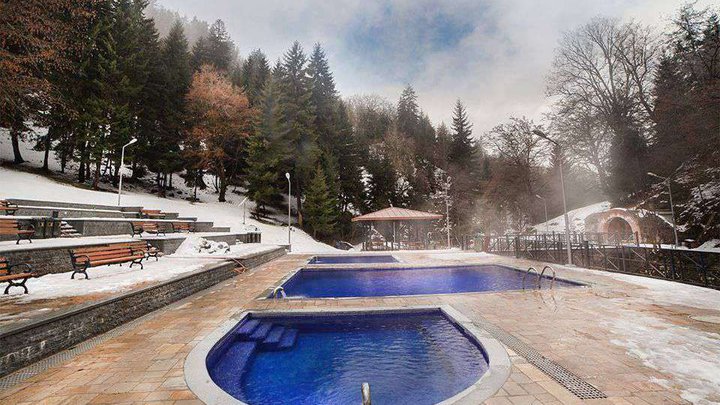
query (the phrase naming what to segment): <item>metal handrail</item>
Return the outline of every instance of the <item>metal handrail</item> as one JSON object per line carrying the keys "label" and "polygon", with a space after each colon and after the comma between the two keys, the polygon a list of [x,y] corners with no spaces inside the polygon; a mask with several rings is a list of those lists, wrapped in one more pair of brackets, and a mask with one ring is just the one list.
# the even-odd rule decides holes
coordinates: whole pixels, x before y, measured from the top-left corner
{"label": "metal handrail", "polygon": [[527,277],[530,273],[532,271],[539,275],[539,274],[535,268],[530,266],[524,275],[522,281],[522,287],[524,291],[525,289],[525,281]]}
{"label": "metal handrail", "polygon": [[271,297],[276,299],[279,298],[284,298],[286,295],[283,287],[282,286],[274,287]]}
{"label": "metal handrail", "polygon": [[540,289],[541,285],[541,281],[544,274],[547,269],[551,269],[549,270],[552,271],[552,276],[550,288],[551,289],[553,288],[556,277],[556,273],[554,269],[550,266],[546,265],[538,276],[538,289]]}
{"label": "metal handrail", "polygon": [[362,383],[361,389],[362,401],[362,405],[371,405],[371,399],[370,388],[369,383]]}

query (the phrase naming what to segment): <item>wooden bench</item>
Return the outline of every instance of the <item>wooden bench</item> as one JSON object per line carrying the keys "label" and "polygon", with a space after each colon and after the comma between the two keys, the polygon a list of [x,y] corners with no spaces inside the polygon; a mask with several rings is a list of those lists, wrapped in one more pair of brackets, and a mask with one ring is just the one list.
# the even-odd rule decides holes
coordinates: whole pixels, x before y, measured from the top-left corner
{"label": "wooden bench", "polygon": [[164,213],[160,210],[155,210],[141,209],[140,212],[142,218],[147,218],[164,219],[166,215],[165,213]]}
{"label": "wooden bench", "polygon": [[18,210],[18,206],[5,200],[0,200],[0,215],[14,215],[17,210]]}
{"label": "wooden bench", "polygon": [[160,235],[164,236],[166,233],[163,226],[160,225],[156,222],[132,222],[132,238],[136,235],[140,235],[144,232],[146,232],[160,236]]}
{"label": "wooden bench", "polygon": [[25,226],[30,229],[22,229],[18,221],[13,219],[0,219],[0,235],[13,235],[17,236],[17,245],[23,239],[25,239],[32,243],[32,239],[31,239],[35,232],[34,226],[30,225]]}
{"label": "wooden bench", "polygon": [[152,257],[158,261],[159,256],[162,252],[156,248],[146,241],[136,241],[134,242],[130,242],[127,244],[129,248],[135,252],[140,252],[144,254],[146,260]]}
{"label": "wooden bench", "polygon": [[[8,283],[8,285],[5,289],[3,294],[9,294],[10,287],[21,287],[24,289],[24,293],[27,294],[28,290],[25,284],[28,279],[32,277],[36,277],[32,268],[28,263],[21,263],[10,265],[8,261],[5,257],[0,257],[0,283]],[[13,269],[22,265],[25,269],[21,272],[13,272]]]}
{"label": "wooden bench", "polygon": [[173,222],[172,225],[174,232],[193,232],[193,224],[192,224],[188,222]]}
{"label": "wooden bench", "polygon": [[139,264],[143,270],[142,260],[146,258],[145,253],[129,246],[129,243],[115,243],[102,246],[97,246],[73,249],[69,250],[73,271],[71,278],[72,280],[76,274],[84,274],[86,279],[90,278],[87,273],[87,268],[113,264],[120,264],[130,262],[130,268],[135,264]]}

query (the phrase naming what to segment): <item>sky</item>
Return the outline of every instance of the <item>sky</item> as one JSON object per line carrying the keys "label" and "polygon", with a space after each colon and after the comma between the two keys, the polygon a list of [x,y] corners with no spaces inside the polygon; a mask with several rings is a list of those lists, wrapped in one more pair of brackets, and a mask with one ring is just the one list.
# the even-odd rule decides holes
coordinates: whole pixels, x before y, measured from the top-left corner
{"label": "sky", "polygon": [[[657,27],[658,31],[668,27],[671,19],[683,2],[676,0],[436,0],[360,1],[348,0],[158,0],[159,5],[210,22],[223,19],[242,56],[257,48],[262,49],[273,64],[297,39],[309,53],[315,43],[320,43],[326,51],[340,93],[344,98],[359,94],[379,94],[395,102],[406,85],[411,84],[417,92],[420,105],[436,125],[442,121],[449,124],[455,100],[461,99],[466,106],[477,137],[513,116],[525,116],[540,121],[551,105],[545,93],[545,82],[552,63],[554,50],[562,33],[579,26],[599,15],[636,21]],[[699,0],[698,7],[711,6],[711,1]]]}

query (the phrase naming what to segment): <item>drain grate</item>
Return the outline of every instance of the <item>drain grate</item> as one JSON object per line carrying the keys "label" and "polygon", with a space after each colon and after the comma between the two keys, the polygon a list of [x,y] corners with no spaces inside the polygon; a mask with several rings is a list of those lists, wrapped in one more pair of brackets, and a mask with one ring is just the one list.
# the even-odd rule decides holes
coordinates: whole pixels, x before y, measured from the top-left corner
{"label": "drain grate", "polygon": [[528,361],[571,392],[580,399],[597,399],[608,398],[604,393],[592,385],[555,362],[547,358],[531,347],[516,337],[506,332],[483,318],[478,316],[481,321],[474,322],[487,331],[511,349],[523,357]]}

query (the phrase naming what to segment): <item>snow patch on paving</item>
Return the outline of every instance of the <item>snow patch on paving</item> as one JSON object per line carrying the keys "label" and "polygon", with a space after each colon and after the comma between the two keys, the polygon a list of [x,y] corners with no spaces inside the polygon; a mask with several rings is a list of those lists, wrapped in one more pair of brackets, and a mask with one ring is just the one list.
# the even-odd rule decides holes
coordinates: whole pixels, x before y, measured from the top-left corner
{"label": "snow patch on paving", "polygon": [[720,335],[671,324],[664,320],[630,311],[622,311],[619,317],[604,322],[611,332],[617,335],[617,339],[611,339],[611,343],[625,348],[628,353],[637,357],[647,366],[672,376],[679,384],[675,387],[671,381],[656,379],[652,381],[664,387],[680,389],[682,398],[694,404],[705,405],[720,403],[720,394],[717,389],[720,385],[720,363],[717,358],[717,349],[720,345]]}

